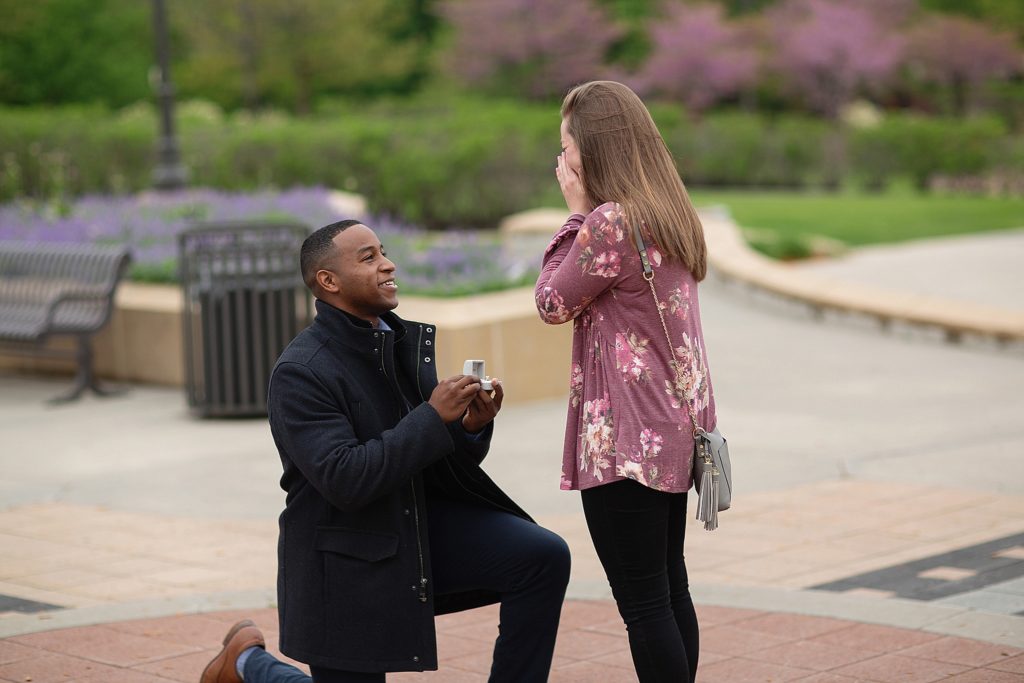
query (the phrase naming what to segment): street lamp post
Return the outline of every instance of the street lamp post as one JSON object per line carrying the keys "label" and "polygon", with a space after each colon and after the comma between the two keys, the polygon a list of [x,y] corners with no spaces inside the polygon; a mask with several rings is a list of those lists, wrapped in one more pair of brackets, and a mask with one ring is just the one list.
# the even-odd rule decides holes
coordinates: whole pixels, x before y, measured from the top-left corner
{"label": "street lamp post", "polygon": [[175,189],[185,186],[189,174],[181,162],[174,130],[174,88],[170,78],[169,50],[164,0],[153,0],[153,10],[154,30],[159,76],[155,85],[160,113],[161,128],[157,152],[157,162],[153,178],[155,187],[159,189]]}

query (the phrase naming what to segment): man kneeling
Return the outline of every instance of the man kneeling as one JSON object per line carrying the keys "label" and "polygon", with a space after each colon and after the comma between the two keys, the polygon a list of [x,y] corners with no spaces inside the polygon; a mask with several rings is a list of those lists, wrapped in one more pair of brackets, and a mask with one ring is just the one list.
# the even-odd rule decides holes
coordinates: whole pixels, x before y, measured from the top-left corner
{"label": "man kneeling", "polygon": [[[437,381],[435,325],[402,320],[391,311],[398,305],[394,266],[371,228],[349,219],[319,229],[303,243],[300,259],[303,278],[316,298],[316,319],[284,350],[273,371],[268,396],[269,420],[283,466],[281,485],[288,495],[280,521],[278,590],[281,652],[310,665],[314,683],[383,682],[386,672],[435,670],[437,666],[434,616],[500,602],[500,622],[489,681],[524,683],[547,680],[570,564],[568,547],[560,537],[534,523],[481,469],[504,393],[500,381],[484,392],[478,379],[463,374]],[[223,649],[202,674],[201,683],[309,681],[309,677],[265,652],[263,636],[251,621],[241,621],[227,633]]]}

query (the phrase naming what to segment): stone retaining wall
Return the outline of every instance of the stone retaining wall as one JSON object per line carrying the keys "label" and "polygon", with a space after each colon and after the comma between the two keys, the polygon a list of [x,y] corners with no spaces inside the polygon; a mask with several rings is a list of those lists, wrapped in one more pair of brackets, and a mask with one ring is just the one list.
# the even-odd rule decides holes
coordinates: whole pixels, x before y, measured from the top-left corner
{"label": "stone retaining wall", "polygon": [[[502,378],[510,395],[521,401],[564,396],[567,392],[572,325],[550,326],[541,322],[535,308],[531,287],[502,292],[455,299],[439,299],[403,296],[396,312],[404,318],[437,324],[438,330],[438,370],[440,377],[460,373],[465,359],[485,359],[488,374]],[[112,321],[95,337],[95,367],[100,376],[112,380],[179,386],[184,384],[184,344],[182,328],[182,295],[179,287],[125,282],[119,287]],[[72,373],[75,365],[71,360],[30,356],[0,351],[0,368],[39,372]],[[53,347],[71,349],[63,339]]]}

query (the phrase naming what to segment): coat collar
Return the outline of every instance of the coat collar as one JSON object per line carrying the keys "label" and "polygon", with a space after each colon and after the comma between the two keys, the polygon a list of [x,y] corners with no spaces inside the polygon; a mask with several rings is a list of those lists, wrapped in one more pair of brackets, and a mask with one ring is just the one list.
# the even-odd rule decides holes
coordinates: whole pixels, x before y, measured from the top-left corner
{"label": "coat collar", "polygon": [[[351,343],[361,346],[368,342],[372,342],[375,336],[383,332],[366,321],[345,311],[337,308],[321,300],[315,299],[315,306],[317,314],[313,326],[320,329],[326,337],[332,340]],[[406,335],[407,327],[405,322],[392,312],[386,312],[381,317],[393,331],[395,343],[399,341]]]}

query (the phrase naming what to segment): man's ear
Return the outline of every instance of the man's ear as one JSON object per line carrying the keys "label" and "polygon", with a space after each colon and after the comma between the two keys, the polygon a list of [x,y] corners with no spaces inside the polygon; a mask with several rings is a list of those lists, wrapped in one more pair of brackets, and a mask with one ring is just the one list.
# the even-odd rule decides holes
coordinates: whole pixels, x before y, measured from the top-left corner
{"label": "man's ear", "polygon": [[340,291],[340,282],[338,276],[334,273],[328,270],[321,269],[317,271],[315,276],[316,282],[321,290],[330,293],[336,293]]}

